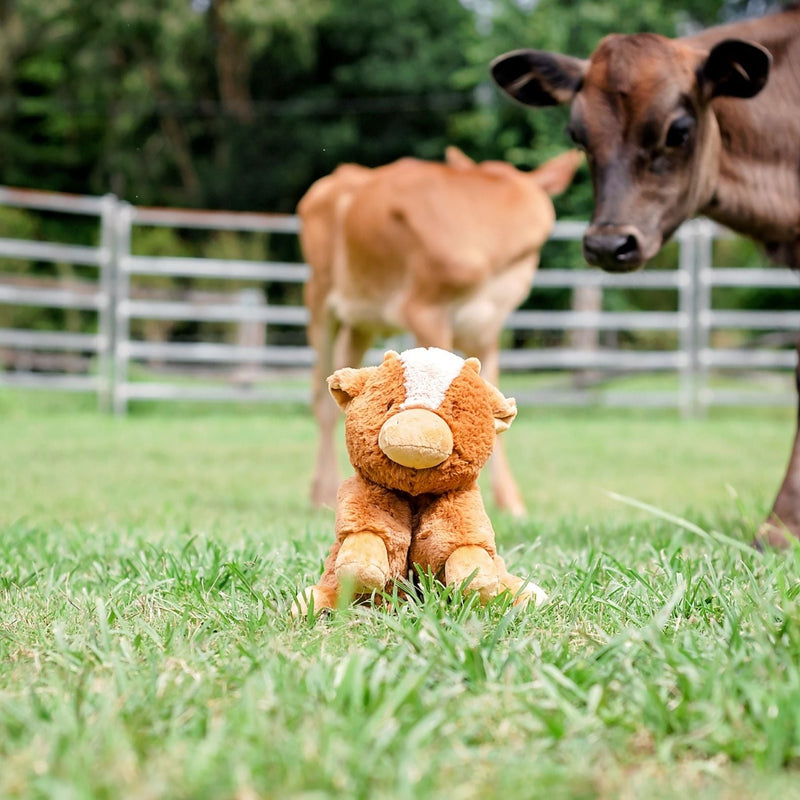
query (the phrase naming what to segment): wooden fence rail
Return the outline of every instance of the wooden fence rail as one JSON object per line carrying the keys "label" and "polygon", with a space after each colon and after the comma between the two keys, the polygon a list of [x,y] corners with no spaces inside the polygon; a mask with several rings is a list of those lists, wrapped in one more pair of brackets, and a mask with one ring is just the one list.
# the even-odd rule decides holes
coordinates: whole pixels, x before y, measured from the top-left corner
{"label": "wooden fence rail", "polygon": [[[95,392],[101,409],[124,413],[130,400],[159,399],[275,401],[308,399],[307,372],[314,356],[302,336],[308,313],[302,305],[269,301],[271,287],[301,285],[308,277],[308,266],[298,262],[137,255],[132,252],[132,234],[137,225],[297,236],[300,220],[290,215],[132,207],[112,196],[83,197],[0,187],[0,206],[93,216],[98,222],[97,246],[0,238],[0,260],[77,265],[96,270],[94,279],[52,281],[10,273],[0,265],[0,384]],[[521,309],[510,316],[507,327],[510,338],[538,331],[571,331],[566,346],[507,347],[501,351],[501,366],[506,372],[611,373],[666,372],[678,375],[676,387],[661,391],[616,390],[589,384],[514,391],[520,403],[671,405],[693,414],[715,404],[793,403],[791,391],[753,393],[714,385],[713,371],[793,370],[796,351],[784,341],[755,346],[728,346],[718,332],[800,332],[800,305],[798,311],[727,310],[715,307],[715,290],[763,289],[797,290],[800,282],[791,270],[778,268],[732,268],[714,265],[714,242],[729,235],[706,219],[688,222],[677,232],[678,252],[676,268],[615,275],[544,259],[532,291],[556,289],[602,295],[610,290],[674,292],[673,310],[628,311],[603,309],[550,311]],[[2,311],[27,306],[79,311],[95,315],[87,330],[37,330],[2,325]],[[220,323],[237,332],[229,341],[189,341],[134,335],[134,325],[163,332],[180,323]],[[169,292],[147,289],[142,280],[158,278],[230,282],[231,290]],[[664,334],[671,343],[623,348],[598,341],[604,337],[644,333]],[[553,241],[579,241],[586,224],[578,222],[557,222]],[[78,354],[93,365],[91,371],[75,373],[73,359],[58,371],[58,354]],[[291,344],[273,339],[272,329],[295,330]],[[254,284],[244,290],[236,282]],[[299,378],[286,380],[296,370]]]}

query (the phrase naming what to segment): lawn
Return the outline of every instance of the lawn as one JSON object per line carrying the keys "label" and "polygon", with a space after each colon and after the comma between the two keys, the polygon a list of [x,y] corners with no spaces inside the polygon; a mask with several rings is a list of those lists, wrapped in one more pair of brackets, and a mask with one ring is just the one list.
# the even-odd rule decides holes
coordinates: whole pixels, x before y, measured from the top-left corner
{"label": "lawn", "polygon": [[309,511],[306,501],[314,443],[313,420],[303,408],[207,409],[192,406],[141,408],[124,420],[102,417],[79,399],[0,392],[0,798],[201,798],[249,800],[256,798],[608,798],[765,798],[798,796],[800,750],[800,555],[759,554],[744,546],[767,511],[785,465],[794,423],[789,410],[729,410],[686,421],[667,411],[557,411],[525,408],[505,437],[529,507],[528,519],[515,521],[490,508],[501,550],[513,571],[532,576],[551,593],[544,608],[521,612],[500,599],[483,608],[430,584],[393,611],[366,606],[338,612],[327,620],[290,621],[289,610],[295,590],[316,580],[332,534],[332,511]]}

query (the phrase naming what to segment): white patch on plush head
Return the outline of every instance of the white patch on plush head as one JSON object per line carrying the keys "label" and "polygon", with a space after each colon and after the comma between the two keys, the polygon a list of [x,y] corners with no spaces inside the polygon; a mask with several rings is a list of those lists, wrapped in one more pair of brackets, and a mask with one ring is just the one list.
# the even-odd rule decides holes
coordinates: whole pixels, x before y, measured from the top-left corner
{"label": "white patch on plush head", "polygon": [[404,369],[406,397],[400,408],[425,407],[434,410],[440,406],[448,389],[453,381],[459,374],[465,363],[462,358],[445,350],[431,347],[432,348],[416,348],[405,351],[399,357]]}

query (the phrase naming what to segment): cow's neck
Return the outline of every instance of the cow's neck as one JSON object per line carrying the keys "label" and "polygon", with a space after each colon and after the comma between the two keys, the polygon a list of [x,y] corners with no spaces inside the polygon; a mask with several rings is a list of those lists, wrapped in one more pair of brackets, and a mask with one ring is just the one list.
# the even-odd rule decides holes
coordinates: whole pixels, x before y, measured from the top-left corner
{"label": "cow's neck", "polygon": [[708,202],[700,206],[699,211],[724,225],[764,243],[796,239],[800,234],[800,116],[782,121],[776,119],[773,125],[762,125],[755,119],[752,126],[741,128],[742,117],[738,114],[732,122],[722,116],[719,120],[721,141],[715,178]]}
{"label": "cow's neck", "polygon": [[773,55],[773,65],[767,85],[759,95],[749,100],[719,98],[712,103],[718,126],[718,165],[708,201],[700,205],[699,212],[765,244],[776,261],[800,268],[800,112],[800,8],[760,19],[713,29],[695,38],[695,43],[707,47],[724,38],[739,37],[759,42],[768,47]]}

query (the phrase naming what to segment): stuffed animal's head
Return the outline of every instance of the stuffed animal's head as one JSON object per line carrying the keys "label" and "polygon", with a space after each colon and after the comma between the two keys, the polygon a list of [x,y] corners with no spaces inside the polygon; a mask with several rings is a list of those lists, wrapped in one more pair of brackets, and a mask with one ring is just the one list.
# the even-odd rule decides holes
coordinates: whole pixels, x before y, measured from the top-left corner
{"label": "stuffed animal's head", "polygon": [[439,494],[468,486],[474,481],[493,450],[496,434],[507,429],[516,415],[516,404],[480,376],[480,363],[476,358],[463,359],[447,351],[436,348],[415,348],[401,353],[387,352],[380,366],[340,369],[328,378],[329,391],[346,415],[345,431],[347,448],[353,468],[367,479],[388,488],[416,495],[427,493]]}

